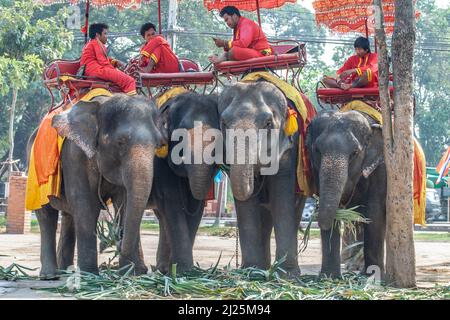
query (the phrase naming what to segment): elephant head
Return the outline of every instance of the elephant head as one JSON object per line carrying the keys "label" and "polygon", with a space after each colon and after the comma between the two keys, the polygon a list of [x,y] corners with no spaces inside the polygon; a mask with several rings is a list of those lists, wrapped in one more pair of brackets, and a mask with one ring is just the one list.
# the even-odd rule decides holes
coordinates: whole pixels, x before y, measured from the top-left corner
{"label": "elephant head", "polygon": [[205,200],[212,184],[216,166],[214,159],[206,159],[202,156],[210,150],[215,157],[216,145],[222,146],[222,141],[217,141],[219,129],[219,118],[217,108],[217,95],[204,96],[193,92],[188,92],[180,95],[170,100],[160,108],[162,130],[165,136],[170,137],[169,146],[169,155],[168,159],[170,167],[177,175],[188,178],[190,190],[194,198],[198,200]]}
{"label": "elephant head", "polygon": [[314,119],[308,128],[306,141],[316,182],[318,186],[320,195],[320,205],[318,217],[319,226],[322,231],[331,229],[338,208],[342,205],[346,205],[351,199],[358,183],[363,178],[367,178],[383,161],[383,145],[380,125],[368,116],[356,111],[346,112],[324,112]]}
{"label": "elephant head", "polygon": [[97,98],[91,102],[78,102],[69,110],[57,115],[53,119],[52,125],[60,135],[72,141],[83,150],[87,157],[95,161],[101,176],[106,180],[114,185],[123,187],[126,193],[126,203],[124,221],[124,236],[121,249],[121,259],[135,261],[133,258],[138,251],[139,228],[143,212],[147,204],[152,187],[153,177],[153,162],[155,150],[165,142],[155,123],[157,116],[157,110],[152,102],[142,97],[130,97],[123,94],[118,94],[108,98]]}
{"label": "elephant head", "polygon": [[[262,81],[253,83],[238,83],[226,88],[221,95],[219,102],[220,125],[226,144],[227,161],[230,165],[230,177],[233,194],[239,201],[244,201],[250,198],[254,192],[255,176],[266,173],[262,170],[266,170],[267,174],[276,174],[278,170],[278,164],[286,150],[292,147],[292,139],[285,134],[283,129],[285,125],[288,113],[287,100],[281,91],[269,82]],[[263,154],[266,161],[262,161]]]}

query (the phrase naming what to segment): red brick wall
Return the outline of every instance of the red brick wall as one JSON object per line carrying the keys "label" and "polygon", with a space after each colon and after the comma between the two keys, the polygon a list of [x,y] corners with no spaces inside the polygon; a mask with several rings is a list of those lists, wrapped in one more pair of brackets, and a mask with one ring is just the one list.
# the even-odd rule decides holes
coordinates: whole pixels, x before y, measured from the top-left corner
{"label": "red brick wall", "polygon": [[25,199],[26,185],[27,177],[18,172],[12,172],[9,181],[9,192],[7,214],[7,224],[6,229],[7,233],[22,234],[30,232],[31,224],[31,212],[25,211]]}
{"label": "red brick wall", "polygon": [[204,211],[204,216],[216,216],[217,211],[218,207],[218,201],[216,200],[208,200],[210,201],[206,201]]}

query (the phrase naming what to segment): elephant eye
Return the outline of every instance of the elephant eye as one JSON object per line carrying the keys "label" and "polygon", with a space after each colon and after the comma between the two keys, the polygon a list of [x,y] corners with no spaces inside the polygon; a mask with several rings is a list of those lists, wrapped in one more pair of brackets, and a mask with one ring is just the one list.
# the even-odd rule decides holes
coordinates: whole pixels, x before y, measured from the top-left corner
{"label": "elephant eye", "polygon": [[127,137],[121,137],[117,139],[117,144],[122,147],[123,146],[125,146],[126,145],[128,141]]}
{"label": "elephant eye", "polygon": [[263,128],[267,129],[271,129],[273,127],[273,123],[272,120],[267,120],[265,124],[265,127]]}

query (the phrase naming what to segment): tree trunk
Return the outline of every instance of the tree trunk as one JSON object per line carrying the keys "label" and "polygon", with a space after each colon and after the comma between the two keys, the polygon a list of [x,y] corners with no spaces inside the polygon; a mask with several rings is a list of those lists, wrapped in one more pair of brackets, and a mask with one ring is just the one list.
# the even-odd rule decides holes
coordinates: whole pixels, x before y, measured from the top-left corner
{"label": "tree trunk", "polygon": [[14,142],[14,125],[15,111],[17,100],[18,91],[15,87],[12,92],[12,102],[10,110],[9,119],[9,128],[8,132],[9,140],[9,153],[7,162],[8,168],[8,178],[13,170],[13,164]]}
{"label": "tree trunk", "polygon": [[395,0],[395,25],[392,43],[392,60],[395,90],[393,107],[394,113],[394,121],[392,117],[388,87],[388,72],[389,68],[381,0],[374,0],[374,4],[378,8],[376,25],[379,50],[379,76],[380,98],[384,122],[383,130],[384,144],[384,153],[387,172],[387,189],[386,210],[387,214],[386,255],[386,280],[389,285],[406,288],[415,287],[415,255],[413,233],[414,229],[413,218],[413,156],[414,152],[413,141],[413,61],[415,38],[415,13],[413,1],[407,0]]}

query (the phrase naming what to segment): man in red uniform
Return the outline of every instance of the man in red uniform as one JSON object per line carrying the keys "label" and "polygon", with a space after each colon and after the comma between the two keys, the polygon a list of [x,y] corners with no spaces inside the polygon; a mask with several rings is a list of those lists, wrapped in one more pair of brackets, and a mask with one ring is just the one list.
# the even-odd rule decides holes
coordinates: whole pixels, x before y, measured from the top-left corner
{"label": "man in red uniform", "polygon": [[370,88],[378,86],[378,70],[377,53],[371,53],[369,40],[364,37],[360,37],[355,40],[354,46],[356,54],[350,57],[338,71],[336,72],[337,78],[325,76],[322,81],[327,87],[334,88],[340,88],[347,91],[350,88]]}
{"label": "man in red uniform", "polygon": [[180,72],[180,63],[178,57],[175,55],[167,41],[160,35],[156,35],[156,27],[151,23],[147,23],[141,26],[140,34],[146,41],[145,45],[141,49],[141,57],[139,65],[141,72],[150,73],[173,73]]}
{"label": "man in red uniform", "polygon": [[214,38],[216,46],[224,48],[225,52],[222,56],[213,55],[208,58],[210,62],[217,63],[228,60],[240,61],[260,57],[267,56],[272,54],[272,50],[263,31],[260,26],[253,21],[244,17],[241,17],[239,10],[233,6],[226,6],[221,10],[220,15],[229,27],[233,29],[233,40],[229,41]]}
{"label": "man in red uniform", "polygon": [[82,51],[80,62],[80,66],[85,66],[84,76],[93,77],[112,82],[119,86],[123,92],[129,95],[136,95],[136,88],[135,79],[121,71],[116,69],[115,67],[123,67],[123,64],[117,60],[108,57],[105,45],[107,41],[107,34],[108,26],[103,23],[95,23],[90,25],[89,30],[89,36],[91,40],[85,45]]}

